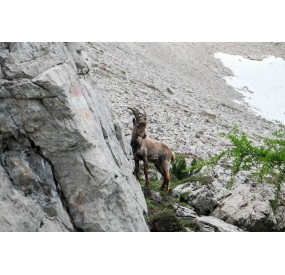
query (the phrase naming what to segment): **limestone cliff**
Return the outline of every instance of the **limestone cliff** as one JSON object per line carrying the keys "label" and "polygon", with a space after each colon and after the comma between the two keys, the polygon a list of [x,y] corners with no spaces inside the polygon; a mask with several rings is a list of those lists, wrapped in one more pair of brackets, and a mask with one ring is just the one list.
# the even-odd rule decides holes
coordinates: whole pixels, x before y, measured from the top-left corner
{"label": "limestone cliff", "polygon": [[140,186],[134,179],[128,159],[128,145],[125,141],[120,124],[114,115],[110,105],[104,97],[104,93],[89,75],[90,66],[85,44],[75,43],[0,43],[0,50],[0,208],[0,231],[148,231],[143,215],[146,205]]}

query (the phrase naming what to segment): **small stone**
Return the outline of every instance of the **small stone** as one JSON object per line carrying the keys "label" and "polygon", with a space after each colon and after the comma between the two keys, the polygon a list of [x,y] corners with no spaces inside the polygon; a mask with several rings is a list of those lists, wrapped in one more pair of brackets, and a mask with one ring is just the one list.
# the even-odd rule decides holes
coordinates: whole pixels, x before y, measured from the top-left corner
{"label": "small stone", "polygon": [[166,90],[166,91],[171,94],[175,94],[174,93],[172,90],[172,88],[171,90],[168,86]]}

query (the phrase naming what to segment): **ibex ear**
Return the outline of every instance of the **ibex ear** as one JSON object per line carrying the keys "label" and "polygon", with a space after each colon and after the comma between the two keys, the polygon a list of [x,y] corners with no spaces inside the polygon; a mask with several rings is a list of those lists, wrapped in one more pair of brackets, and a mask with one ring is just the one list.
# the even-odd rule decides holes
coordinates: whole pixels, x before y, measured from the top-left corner
{"label": "ibex ear", "polygon": [[137,124],[136,123],[136,119],[134,117],[133,119],[133,125]]}

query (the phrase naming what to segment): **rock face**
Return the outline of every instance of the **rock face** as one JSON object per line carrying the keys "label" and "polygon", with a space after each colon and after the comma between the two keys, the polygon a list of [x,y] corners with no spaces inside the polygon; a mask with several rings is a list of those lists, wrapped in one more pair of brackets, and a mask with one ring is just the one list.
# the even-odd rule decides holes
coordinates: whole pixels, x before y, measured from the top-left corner
{"label": "rock face", "polygon": [[[174,196],[181,198],[190,205],[191,205],[198,214],[210,214],[209,219],[218,218],[220,223],[221,220],[227,223],[240,228],[245,231],[285,231],[284,216],[284,206],[278,206],[274,212],[271,203],[276,197],[276,187],[272,184],[255,184],[257,185],[236,183],[231,190],[226,189],[224,185],[214,180],[210,185],[202,185],[198,182],[193,183],[193,182],[183,184],[176,187],[173,191]],[[281,184],[280,201],[284,200],[285,196],[285,186]]]}
{"label": "rock face", "polygon": [[231,224],[227,223],[222,220],[215,217],[209,216],[199,216],[196,212],[191,209],[186,207],[178,206],[176,212],[176,216],[182,218],[187,219],[191,221],[194,221],[199,227],[201,232],[240,232],[244,231],[242,230],[238,227]]}
{"label": "rock face", "polygon": [[[274,200],[275,196],[274,187],[267,184],[254,187],[244,184],[239,184],[232,190],[232,195],[222,201],[221,205],[211,213],[216,217],[219,218],[227,222],[238,226],[245,230],[252,231],[272,231],[277,229],[276,226],[277,225],[276,218],[270,203],[271,200]],[[281,227],[281,224],[278,226]],[[284,224],[283,229],[284,231]]]}
{"label": "rock face", "polygon": [[84,43],[1,43],[0,48],[0,154],[0,171],[1,197],[0,230],[7,231],[148,231],[143,215],[146,210],[146,204],[140,187],[132,175],[131,165],[128,160],[129,146],[125,141],[124,134],[119,122],[112,113],[111,107],[105,99],[102,91],[88,74],[90,66]]}

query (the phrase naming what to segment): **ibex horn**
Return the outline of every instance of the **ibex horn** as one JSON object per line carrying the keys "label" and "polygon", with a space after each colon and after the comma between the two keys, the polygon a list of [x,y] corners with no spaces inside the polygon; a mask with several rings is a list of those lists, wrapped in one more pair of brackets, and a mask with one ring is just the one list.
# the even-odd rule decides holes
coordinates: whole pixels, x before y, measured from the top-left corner
{"label": "ibex horn", "polygon": [[137,108],[133,108],[129,107],[127,108],[130,109],[133,113],[136,119],[139,119],[140,117],[140,113]]}
{"label": "ibex horn", "polygon": [[144,117],[146,120],[146,113],[144,109]]}

